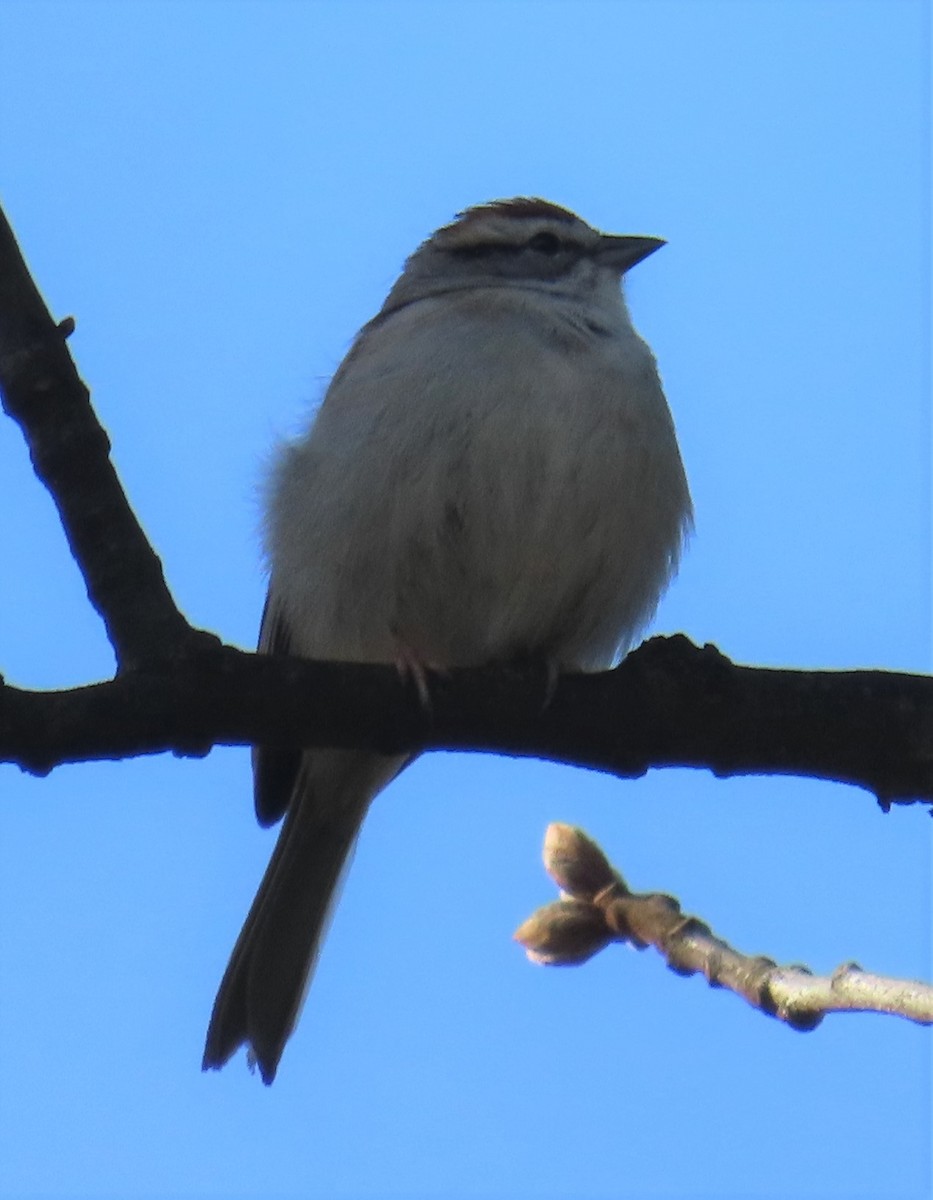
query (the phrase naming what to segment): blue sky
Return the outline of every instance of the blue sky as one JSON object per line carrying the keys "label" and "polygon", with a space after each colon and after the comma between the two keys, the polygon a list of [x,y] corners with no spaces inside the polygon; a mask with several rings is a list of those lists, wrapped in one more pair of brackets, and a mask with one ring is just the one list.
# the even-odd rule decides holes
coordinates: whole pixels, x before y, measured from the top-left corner
{"label": "blue sky", "polygon": [[[416,242],[468,204],[505,195],[543,194],[608,230],[661,234],[670,244],[630,276],[633,319],[657,352],[694,494],[697,535],[655,622],[757,665],[931,668],[929,336],[929,39],[927,6],[913,0],[554,3],[4,3],[0,7],[0,193],[52,311],[78,319],[71,346],[113,442],[116,464],[185,613],[238,645],[253,646],[265,588],[258,555],[258,487],[274,440],[296,429]],[[238,1061],[205,1077],[198,1066],[214,990],[273,843],[252,819],[247,750],[230,748],[199,762],[165,758],[64,768],[39,781],[0,769],[0,1192],[3,1196],[638,1197],[929,1196],[930,1032],[888,1018],[839,1016],[801,1037],[644,955],[612,948],[578,971],[533,968],[510,939],[513,928],[553,892],[539,864],[547,821],[579,823],[603,844],[635,887],[670,891],[739,947],[826,971],[848,959],[889,974],[930,979],[930,821],[919,808],[882,815],[866,793],[822,783],[665,771],[632,783],[547,764],[457,754],[426,757],[377,802],[367,823],[303,1020],[270,1091]],[[1,672],[21,686],[66,687],[108,676],[113,658],[14,425],[0,423]]]}

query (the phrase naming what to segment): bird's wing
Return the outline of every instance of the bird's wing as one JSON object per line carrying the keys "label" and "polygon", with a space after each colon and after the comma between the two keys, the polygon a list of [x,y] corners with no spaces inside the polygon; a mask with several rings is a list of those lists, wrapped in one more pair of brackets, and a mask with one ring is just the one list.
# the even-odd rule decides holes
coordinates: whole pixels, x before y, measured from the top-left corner
{"label": "bird's wing", "polygon": [[[252,751],[255,813],[261,826],[268,827],[282,818],[290,804],[299,777],[303,751],[299,748],[255,746]],[[282,656],[292,653],[292,639],[284,615],[274,602],[270,593],[267,597],[262,618],[258,648],[259,653]]]}

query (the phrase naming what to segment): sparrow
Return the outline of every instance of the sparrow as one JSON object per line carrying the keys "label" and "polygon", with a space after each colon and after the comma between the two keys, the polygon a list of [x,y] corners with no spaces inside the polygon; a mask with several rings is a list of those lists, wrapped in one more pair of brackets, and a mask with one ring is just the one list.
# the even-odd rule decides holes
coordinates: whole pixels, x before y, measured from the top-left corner
{"label": "sparrow", "polygon": [[[430,670],[538,659],[553,672],[592,672],[615,666],[645,627],[674,572],[692,522],[692,506],[672,420],[653,354],[632,326],[620,285],[625,273],[665,243],[655,237],[602,234],[565,208],[541,199],[521,197],[472,206],[426,239],[411,255],[377,315],[359,331],[306,432],[277,453],[264,500],[269,587],[259,638],[260,653],[399,665],[423,686]],[[337,886],[371,802],[411,760],[363,750],[257,747],[252,757],[256,814],[263,827],[285,818],[275,848],[221,983],[207,1034],[203,1067],[220,1068],[243,1044],[265,1083],[272,1083],[311,979]]]}

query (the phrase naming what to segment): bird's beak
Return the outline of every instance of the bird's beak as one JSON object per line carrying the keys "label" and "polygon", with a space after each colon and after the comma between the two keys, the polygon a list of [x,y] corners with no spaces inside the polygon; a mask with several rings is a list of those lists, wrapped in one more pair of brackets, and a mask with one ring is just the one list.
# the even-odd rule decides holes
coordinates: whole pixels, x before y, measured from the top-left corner
{"label": "bird's beak", "polygon": [[595,256],[599,262],[616,269],[623,274],[666,244],[664,239],[649,236],[633,235],[603,235],[596,249]]}

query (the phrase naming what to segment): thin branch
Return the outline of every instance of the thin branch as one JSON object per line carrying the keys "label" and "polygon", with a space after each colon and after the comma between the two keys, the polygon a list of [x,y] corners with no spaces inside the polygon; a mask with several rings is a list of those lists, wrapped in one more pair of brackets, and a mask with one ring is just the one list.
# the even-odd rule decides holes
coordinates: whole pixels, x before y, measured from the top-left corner
{"label": "thin branch", "polygon": [[86,582],[89,599],[102,618],[121,669],[172,657],[189,649],[205,649],[217,640],[195,633],[180,614],[166,586],[160,562],[133,514],[109,457],[110,443],[91,406],[88,390],[79,376],[64,341],[75,326],[71,317],[56,326],[26,266],[5,215],[0,210],[0,399],[6,412],[22,427],[36,474],[49,491],[57,507],[68,542]]}
{"label": "thin branch", "polygon": [[579,829],[555,823],[545,833],[544,866],[563,892],[561,900],[538,909],[514,934],[532,961],[547,965],[578,965],[611,943],[628,943],[641,950],[651,945],[663,955],[669,968],[681,975],[703,974],[712,986],[725,988],[744,998],[750,1005],[800,1031],[811,1031],[831,1012],[869,1011],[899,1016],[921,1024],[933,1024],[933,986],[918,982],[894,979],[865,972],[855,963],[844,964],[827,977],[814,976],[806,967],[781,967],[768,957],[744,955],[716,936],[702,920],[683,914],[677,901],[669,895],[631,892],[598,846]]}

